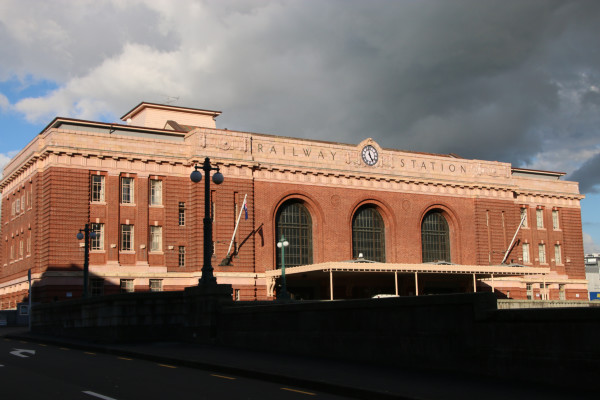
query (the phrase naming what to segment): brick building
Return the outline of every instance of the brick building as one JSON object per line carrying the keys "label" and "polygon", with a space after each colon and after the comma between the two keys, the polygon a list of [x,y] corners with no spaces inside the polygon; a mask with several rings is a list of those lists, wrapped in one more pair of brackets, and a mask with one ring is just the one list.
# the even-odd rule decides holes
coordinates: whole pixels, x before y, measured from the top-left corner
{"label": "brick building", "polygon": [[[83,243],[75,236],[87,223],[97,234],[90,244],[90,292],[94,295],[125,291],[178,290],[197,284],[202,264],[203,184],[191,183],[190,172],[207,157],[223,172],[225,183],[212,186],[213,264],[218,283],[232,283],[236,300],[274,299],[281,281],[281,252],[276,245],[283,235],[287,241],[285,264],[288,289],[296,298],[317,299],[364,297],[380,294],[416,295],[432,293],[495,291],[499,297],[542,299],[587,299],[578,184],[561,180],[562,173],[519,169],[505,163],[381,148],[372,138],[353,145],[217,129],[215,121],[221,112],[146,103],[141,103],[122,117],[121,125],[57,117],[6,166],[1,182],[0,309],[13,308],[27,296],[27,271],[31,269],[35,301],[50,301],[82,296]],[[231,247],[229,264],[219,265]]]}

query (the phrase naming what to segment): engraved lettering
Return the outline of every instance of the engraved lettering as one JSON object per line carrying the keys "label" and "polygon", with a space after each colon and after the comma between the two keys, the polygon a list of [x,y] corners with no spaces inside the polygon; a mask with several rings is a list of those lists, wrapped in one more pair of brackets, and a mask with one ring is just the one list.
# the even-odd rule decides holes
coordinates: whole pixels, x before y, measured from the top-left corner
{"label": "engraved lettering", "polygon": [[435,170],[435,162],[432,161],[431,164],[431,169],[434,170]]}
{"label": "engraved lettering", "polygon": [[451,172],[455,172],[456,167],[452,164],[449,165],[449,169]]}
{"label": "engraved lettering", "polygon": [[298,154],[296,154],[295,149],[295,147],[293,147],[292,150],[292,155],[294,156],[298,156]]}
{"label": "engraved lettering", "polygon": [[405,165],[404,159],[401,159],[400,162],[402,169],[403,167],[404,169]]}
{"label": "engraved lettering", "polygon": [[309,157],[311,153],[311,148],[304,148],[303,151],[304,149],[304,153],[306,157]]}
{"label": "engraved lettering", "polygon": [[330,152],[332,156],[332,160],[335,160],[335,157],[336,153],[332,151],[330,151]]}
{"label": "engraved lettering", "polygon": [[263,146],[262,144],[258,144],[257,147],[257,151],[259,152],[263,152]]}
{"label": "engraved lettering", "polygon": [[416,166],[416,160],[412,160],[411,159],[413,168],[417,167]]}
{"label": "engraved lettering", "polygon": [[461,172],[466,173],[467,172],[465,167],[462,165],[459,167],[461,168]]}
{"label": "engraved lettering", "polygon": [[278,154],[276,152],[275,146],[272,146],[270,150],[270,153]]}
{"label": "engraved lettering", "polygon": [[319,158],[320,158],[324,159],[324,156],[322,151],[319,151],[318,159]]}
{"label": "engraved lettering", "polygon": [[422,162],[421,167],[421,169],[425,169],[426,171],[427,168],[425,162]]}

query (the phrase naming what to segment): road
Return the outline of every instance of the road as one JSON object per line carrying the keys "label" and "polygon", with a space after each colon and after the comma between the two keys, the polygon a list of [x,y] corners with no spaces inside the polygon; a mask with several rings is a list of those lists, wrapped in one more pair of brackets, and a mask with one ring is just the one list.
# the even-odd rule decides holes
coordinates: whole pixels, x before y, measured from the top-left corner
{"label": "road", "polygon": [[195,369],[161,364],[112,355],[90,352],[74,349],[4,338],[0,338],[0,398],[8,400],[13,399],[25,400],[32,399],[59,399],[63,400],[80,399],[92,400],[97,399],[111,400],[166,399],[192,398],[197,399],[251,399],[330,400],[346,398],[295,387],[286,387],[278,384]]}

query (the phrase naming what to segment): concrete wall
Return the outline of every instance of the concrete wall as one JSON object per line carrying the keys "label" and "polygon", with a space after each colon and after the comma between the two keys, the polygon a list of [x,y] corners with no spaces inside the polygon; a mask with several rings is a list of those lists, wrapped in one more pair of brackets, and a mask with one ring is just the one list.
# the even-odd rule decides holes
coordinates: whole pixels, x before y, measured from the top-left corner
{"label": "concrete wall", "polygon": [[65,302],[34,307],[33,332],[97,340],[125,341],[132,340],[177,340],[198,341],[251,349],[333,358],[401,367],[459,371],[571,386],[595,382],[600,349],[597,343],[597,334],[600,330],[600,307],[498,310],[494,294],[488,293],[390,298],[324,302],[265,303],[231,302],[231,286],[227,292],[202,294],[189,289],[184,292],[136,293]]}

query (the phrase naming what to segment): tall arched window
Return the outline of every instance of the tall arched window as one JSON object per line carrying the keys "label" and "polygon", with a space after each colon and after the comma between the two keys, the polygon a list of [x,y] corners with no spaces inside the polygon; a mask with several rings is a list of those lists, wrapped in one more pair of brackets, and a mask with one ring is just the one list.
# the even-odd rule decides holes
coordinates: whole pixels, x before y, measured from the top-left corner
{"label": "tall arched window", "polygon": [[451,261],[450,254],[450,241],[448,224],[445,217],[438,211],[431,211],[424,217],[422,224],[422,254],[423,262]]}
{"label": "tall arched window", "polygon": [[353,258],[358,258],[361,252],[365,259],[380,262],[385,262],[385,228],[383,220],[380,214],[374,206],[363,206],[354,215],[352,223],[352,234]]}
{"label": "tall arched window", "polygon": [[[285,248],[285,267],[291,267],[312,264],[313,260],[312,237],[312,223],[310,214],[304,205],[297,201],[290,201],[281,206],[276,217],[276,234],[275,241],[279,241],[282,234],[289,243],[289,246]],[[281,268],[281,260],[280,251],[277,250],[276,264],[277,268]]]}

